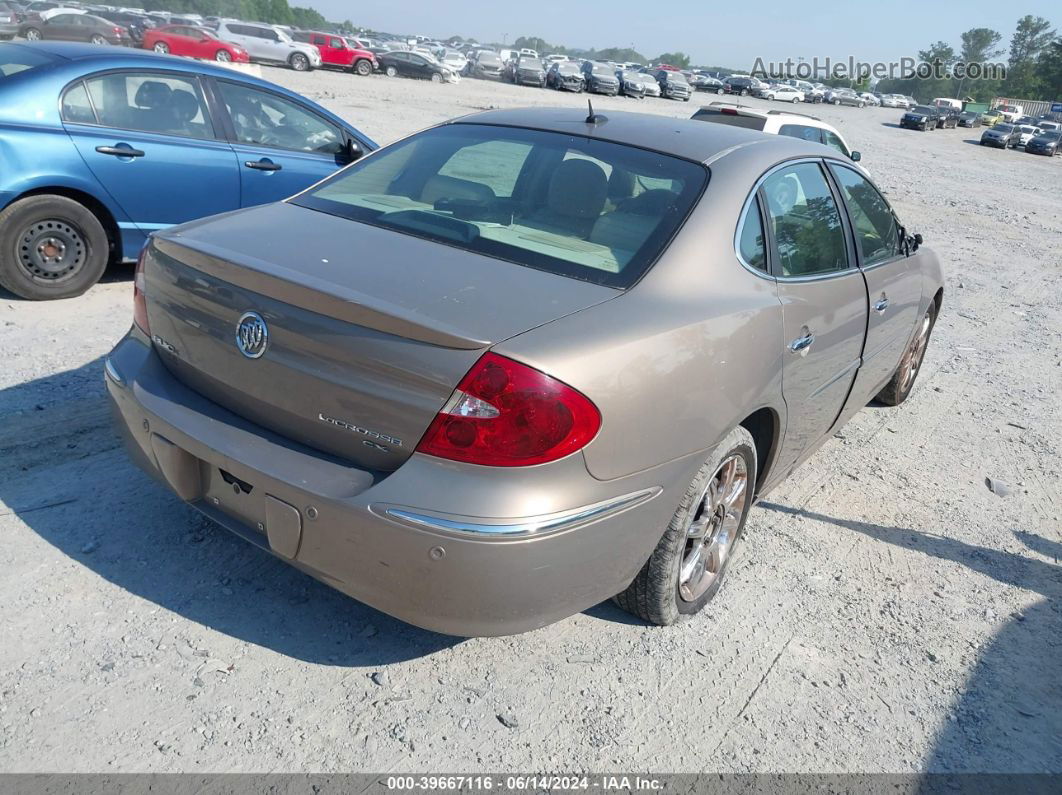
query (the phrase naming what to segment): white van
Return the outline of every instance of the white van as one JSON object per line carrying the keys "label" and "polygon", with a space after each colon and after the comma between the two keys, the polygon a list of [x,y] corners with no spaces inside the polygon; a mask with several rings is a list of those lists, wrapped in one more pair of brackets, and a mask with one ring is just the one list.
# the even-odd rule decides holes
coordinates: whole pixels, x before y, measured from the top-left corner
{"label": "white van", "polygon": [[932,104],[939,109],[949,109],[961,112],[963,108],[963,104],[961,100],[953,98],[936,98],[932,100]]}

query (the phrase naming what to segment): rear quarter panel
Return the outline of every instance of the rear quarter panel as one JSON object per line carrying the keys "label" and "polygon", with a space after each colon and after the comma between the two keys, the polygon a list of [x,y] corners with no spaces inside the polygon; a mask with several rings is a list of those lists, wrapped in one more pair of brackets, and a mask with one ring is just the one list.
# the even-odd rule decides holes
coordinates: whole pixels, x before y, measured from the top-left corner
{"label": "rear quarter panel", "polygon": [[738,261],[733,244],[739,212],[757,175],[737,167],[716,169],[701,201],[666,252],[645,277],[622,296],[528,332],[497,346],[496,350],[544,370],[584,392],[599,408],[603,421],[599,435],[583,450],[588,469],[598,479],[615,479],[715,446],[730,430],[758,408],[771,408],[784,429],[785,408],[781,395],[782,345],[781,307],[772,280],[749,273]]}

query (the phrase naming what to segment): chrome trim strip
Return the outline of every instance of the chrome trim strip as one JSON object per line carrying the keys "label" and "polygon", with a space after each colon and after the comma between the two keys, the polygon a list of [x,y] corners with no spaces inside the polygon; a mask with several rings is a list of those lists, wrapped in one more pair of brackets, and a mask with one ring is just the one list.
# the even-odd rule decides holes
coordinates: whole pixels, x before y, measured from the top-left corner
{"label": "chrome trim strip", "polygon": [[809,396],[809,400],[815,397],[860,366],[866,360],[859,358],[852,362],[842,370],[820,386]]}
{"label": "chrome trim strip", "polygon": [[663,490],[659,487],[653,487],[595,504],[560,513],[514,519],[509,523],[496,523],[478,522],[471,519],[449,519],[434,515],[429,515],[395,507],[386,507],[382,511],[387,517],[429,529],[480,537],[505,537],[534,535],[539,536],[569,529],[575,526],[606,517],[650,500]]}
{"label": "chrome trim strip", "polygon": [[115,383],[120,386],[124,386],[124,382],[109,358],[105,360],[104,368],[105,374]]}

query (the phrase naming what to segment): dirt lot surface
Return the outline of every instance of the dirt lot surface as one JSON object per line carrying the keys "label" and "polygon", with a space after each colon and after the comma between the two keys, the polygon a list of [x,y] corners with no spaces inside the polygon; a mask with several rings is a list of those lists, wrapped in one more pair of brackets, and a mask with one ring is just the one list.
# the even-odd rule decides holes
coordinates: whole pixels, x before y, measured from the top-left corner
{"label": "dirt lot surface", "polygon": [[[869,407],[752,513],[743,549],[718,599],[693,620],[667,629],[646,627],[606,604],[534,633],[509,638],[460,640],[414,629],[332,591],[206,521],[131,466],[112,431],[104,399],[102,357],[131,323],[131,266],[122,267],[82,298],[39,305],[0,297],[0,771],[405,771],[428,770],[913,771],[1062,771],[1062,580],[1060,531],[1062,420],[1062,160],[975,147],[980,130],[920,133],[896,129],[899,110],[826,107],[809,110],[839,127],[907,222],[939,252],[947,270],[945,303],[915,395],[900,409]],[[384,143],[446,118],[487,108],[537,104],[585,105],[585,97],[466,80],[454,85],[265,69],[266,77],[310,95]],[[698,103],[595,98],[595,107],[688,116]]]}

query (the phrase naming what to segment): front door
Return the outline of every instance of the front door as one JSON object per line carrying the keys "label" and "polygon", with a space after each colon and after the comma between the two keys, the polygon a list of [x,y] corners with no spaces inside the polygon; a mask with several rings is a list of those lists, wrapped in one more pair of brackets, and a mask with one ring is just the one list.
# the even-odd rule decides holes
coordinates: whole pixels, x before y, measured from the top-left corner
{"label": "front door", "polygon": [[840,189],[853,230],[860,266],[866,279],[870,308],[866,342],[861,369],[852,393],[852,408],[856,410],[872,398],[891,377],[905,351],[915,327],[922,299],[922,280],[916,256],[908,257],[901,251],[898,225],[890,206],[869,180],[855,170],[837,163],[830,163],[830,169]]}
{"label": "front door", "polygon": [[814,160],[783,165],[765,179],[760,189],[760,201],[767,209],[772,266],[778,285],[778,297],[782,305],[784,357],[782,387],[788,415],[787,428],[778,459],[780,469],[788,470],[813,451],[841,413],[859,369],[867,319],[867,293],[862,273],[856,267],[839,207],[820,163]]}
{"label": "front door", "polygon": [[344,164],[345,133],[336,125],[293,100],[268,91],[222,80],[216,82],[219,97],[231,118],[235,140],[231,142],[239,164],[241,191],[240,205],[246,207],[280,200],[296,194],[334,172]]}
{"label": "front door", "polygon": [[132,227],[146,234],[154,230],[239,207],[239,180],[236,161],[227,142],[216,140],[197,77],[182,74],[130,71],[93,76],[68,88],[62,99],[64,126],[94,176],[132,220]]}

